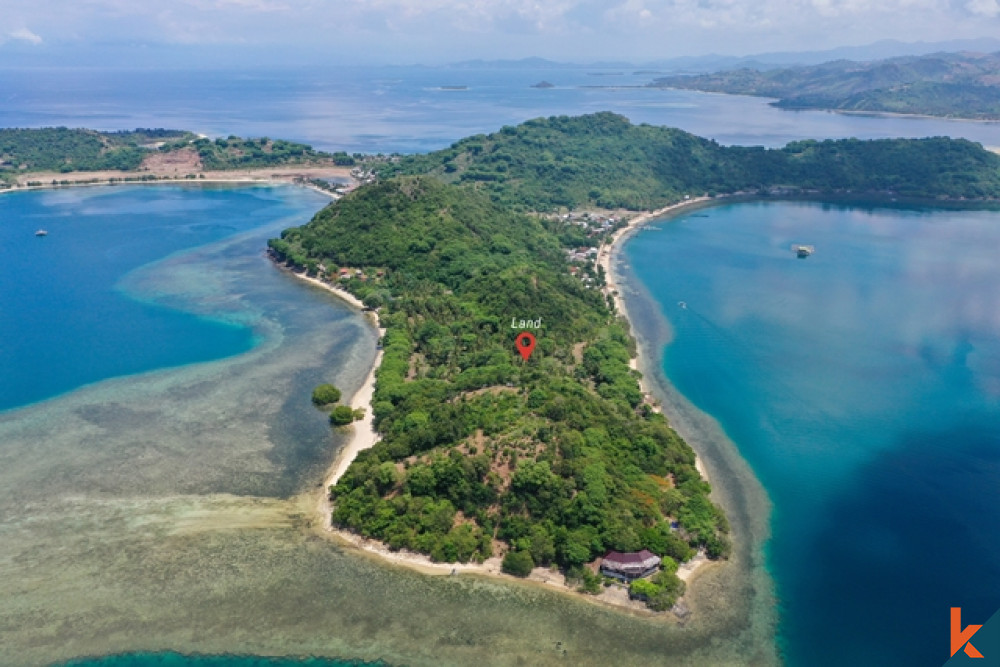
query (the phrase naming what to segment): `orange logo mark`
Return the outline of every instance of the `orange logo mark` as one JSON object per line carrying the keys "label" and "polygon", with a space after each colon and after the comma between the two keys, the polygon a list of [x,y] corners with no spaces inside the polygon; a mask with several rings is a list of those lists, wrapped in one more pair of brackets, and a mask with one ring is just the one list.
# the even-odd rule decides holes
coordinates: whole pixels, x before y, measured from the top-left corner
{"label": "orange logo mark", "polygon": [[984,656],[972,645],[970,641],[977,631],[981,629],[982,625],[970,625],[963,630],[961,624],[961,608],[951,608],[950,625],[951,649],[951,655],[954,656],[964,645],[964,652],[971,658],[983,658]]}

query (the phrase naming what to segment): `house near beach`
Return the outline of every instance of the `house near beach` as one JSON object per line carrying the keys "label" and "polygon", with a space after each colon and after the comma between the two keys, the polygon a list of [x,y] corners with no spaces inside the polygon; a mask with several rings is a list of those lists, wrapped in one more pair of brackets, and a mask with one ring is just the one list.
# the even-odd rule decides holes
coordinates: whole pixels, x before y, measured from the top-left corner
{"label": "house near beach", "polygon": [[656,572],[661,563],[661,558],[644,548],[638,552],[632,552],[622,553],[613,551],[608,553],[602,560],[599,571],[604,575],[626,581],[651,575]]}

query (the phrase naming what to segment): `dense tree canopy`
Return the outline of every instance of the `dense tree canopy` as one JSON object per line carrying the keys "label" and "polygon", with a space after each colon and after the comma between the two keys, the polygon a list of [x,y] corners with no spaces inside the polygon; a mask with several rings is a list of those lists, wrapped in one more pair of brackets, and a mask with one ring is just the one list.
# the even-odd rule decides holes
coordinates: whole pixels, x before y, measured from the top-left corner
{"label": "dense tree canopy", "polygon": [[[442,561],[480,559],[506,551],[505,570],[520,574],[534,566],[553,564],[572,571],[611,550],[636,550],[644,547],[685,560],[700,546],[723,556],[728,548],[724,515],[707,497],[709,489],[694,468],[694,453],[659,415],[644,407],[635,372],[627,367],[635,345],[600,293],[571,276],[557,239],[536,217],[509,212],[480,193],[425,177],[402,177],[356,191],[270,244],[276,253],[327,268],[347,267],[370,278],[346,282],[357,295],[383,294],[384,355],[373,400],[375,423],[383,441],[360,455],[332,490],[335,524]],[[543,320],[534,355],[525,363],[515,351],[511,317]]]}
{"label": "dense tree canopy", "polygon": [[177,150],[195,149],[204,169],[217,170],[267,167],[291,164],[312,163],[324,163],[349,164],[354,162],[343,162],[340,157],[317,151],[309,145],[281,140],[272,140],[266,137],[246,139],[234,136],[212,140],[203,137],[188,141],[183,140],[178,142],[164,144],[159,150],[166,152]]}
{"label": "dense tree canopy", "polygon": [[185,151],[194,153],[204,169],[256,168],[292,164],[326,164],[349,165],[354,164],[354,158],[343,153],[331,154],[316,151],[307,145],[280,140],[260,139],[243,139],[233,136],[211,140],[188,132],[159,129],[137,129],[133,131],[105,132],[60,127],[32,129],[0,129],[0,180],[11,181],[16,174],[43,171],[63,172],[112,170],[137,171],[151,154]]}
{"label": "dense tree canopy", "polygon": [[797,142],[780,149],[727,146],[672,128],[630,124],[626,118],[606,112],[584,116],[538,119],[488,135],[479,135],[462,140],[447,149],[383,164],[377,167],[383,175],[430,173],[446,182],[463,184],[486,192],[494,201],[524,210],[543,211],[561,208],[597,207],[648,210],[676,202],[684,195],[766,191],[776,188],[825,192],[890,192],[897,195],[937,198],[1000,198],[1000,157],[967,140],[940,138],[861,141],[857,139]]}
{"label": "dense tree canopy", "polygon": [[180,131],[139,129],[134,131],[105,133],[89,130],[58,128],[24,129],[0,129],[0,172],[39,171],[45,170],[56,171],[131,170],[137,168],[149,151],[148,146],[161,141],[185,141],[194,135]]}
{"label": "dense tree canopy", "polygon": [[[362,187],[268,244],[280,260],[338,282],[379,312],[386,331],[371,410],[382,442],[359,455],[332,490],[334,524],[441,561],[465,561],[503,554],[505,571],[523,576],[534,566],[555,564],[595,593],[601,580],[583,566],[608,551],[651,550],[673,566],[632,591],[656,609],[668,608],[684,590],[673,569],[702,548],[710,558],[726,557],[730,548],[726,516],[709,498],[710,487],[696,470],[694,452],[645,400],[630,364],[635,342],[594,283],[572,276],[563,246],[580,244],[588,238],[537,211],[587,206],[651,208],[708,192],[765,191],[775,187],[823,191],[882,191],[940,197],[996,197],[1000,192],[1000,158],[969,142],[950,139],[798,142],[779,150],[725,147],[678,130],[632,125],[623,117],[604,113],[584,117],[544,119],[463,140],[444,151],[375,164],[383,181]],[[514,319],[542,320],[534,353],[526,362],[516,353]]]}

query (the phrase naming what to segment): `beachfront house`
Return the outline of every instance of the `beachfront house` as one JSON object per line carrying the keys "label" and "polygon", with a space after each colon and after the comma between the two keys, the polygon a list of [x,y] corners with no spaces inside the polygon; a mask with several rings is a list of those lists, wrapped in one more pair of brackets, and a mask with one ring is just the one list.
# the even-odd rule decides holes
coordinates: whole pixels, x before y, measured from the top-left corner
{"label": "beachfront house", "polygon": [[632,552],[622,553],[613,551],[608,553],[602,560],[599,571],[604,575],[626,581],[630,581],[634,579],[651,575],[657,571],[662,559],[649,551],[644,549],[638,552]]}

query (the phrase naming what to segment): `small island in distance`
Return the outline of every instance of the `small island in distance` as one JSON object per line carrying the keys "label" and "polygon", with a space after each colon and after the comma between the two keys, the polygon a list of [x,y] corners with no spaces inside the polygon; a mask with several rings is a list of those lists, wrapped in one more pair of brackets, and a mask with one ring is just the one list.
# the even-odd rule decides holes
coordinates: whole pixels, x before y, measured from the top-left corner
{"label": "small island in distance", "polygon": [[531,88],[542,89],[547,89],[554,88],[555,85],[547,81],[543,80],[530,86]]}
{"label": "small island in distance", "polygon": [[654,80],[649,86],[778,98],[772,105],[787,109],[825,109],[848,112],[913,114],[977,120],[998,120],[1000,114],[1000,52],[988,54],[978,53],[939,53],[921,56],[910,56],[865,62],[838,60],[818,65],[763,69],[744,68],[717,72],[713,74],[664,76]]}

